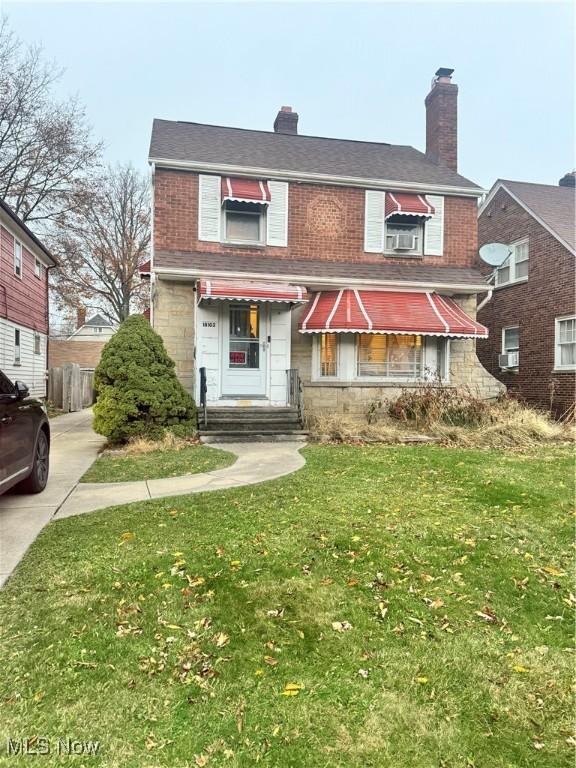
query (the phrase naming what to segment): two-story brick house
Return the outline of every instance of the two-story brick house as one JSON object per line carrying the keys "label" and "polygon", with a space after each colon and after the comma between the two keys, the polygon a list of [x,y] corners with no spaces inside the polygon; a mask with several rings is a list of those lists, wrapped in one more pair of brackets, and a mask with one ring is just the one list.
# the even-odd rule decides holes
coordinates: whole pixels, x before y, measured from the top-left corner
{"label": "two-story brick house", "polygon": [[0,200],[0,368],[12,381],[21,380],[27,385],[34,396],[44,397],[46,393],[48,326],[48,270],[55,265],[55,260],[48,250],[7,204]]}
{"label": "two-story brick house", "polygon": [[487,284],[477,268],[477,201],[483,190],[457,172],[457,86],[451,82],[451,70],[439,70],[426,99],[426,154],[408,146],[298,135],[298,115],[287,106],[281,109],[270,132],[155,119],[149,157],[153,172],[153,248],[150,268],[152,284],[152,324],[163,337],[184,385],[199,397],[199,368],[206,368],[208,405],[286,405],[289,397],[288,372],[296,369],[302,382],[305,408],[359,412],[375,399],[394,395],[402,386],[415,386],[436,377],[448,385],[467,385],[484,397],[494,397],[502,387],[480,364],[475,354],[475,340],[486,336],[487,330],[474,320],[478,295],[486,292]]}
{"label": "two-story brick house", "polygon": [[558,186],[503,180],[497,180],[479,211],[479,245],[496,242],[510,246],[510,257],[493,273],[494,293],[492,299],[479,311],[479,318],[490,330],[489,339],[478,343],[478,356],[489,371],[503,382],[511,393],[533,405],[551,410],[560,417],[572,408],[576,393],[576,312],[575,304],[576,204],[575,174],[571,172],[562,177]]}

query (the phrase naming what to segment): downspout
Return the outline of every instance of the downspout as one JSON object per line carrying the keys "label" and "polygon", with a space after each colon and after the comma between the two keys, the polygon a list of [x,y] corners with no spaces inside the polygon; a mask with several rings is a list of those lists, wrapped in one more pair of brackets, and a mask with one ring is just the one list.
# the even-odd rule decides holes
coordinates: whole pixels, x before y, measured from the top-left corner
{"label": "downspout", "polygon": [[50,279],[50,271],[58,267],[56,263],[45,267],[46,269],[46,296],[47,318],[46,350],[46,358],[45,362],[46,366],[45,371],[45,398],[47,401],[48,395],[49,371],[50,334],[50,287],[49,283]]}
{"label": "downspout", "polygon": [[493,293],[493,288],[488,289],[486,296],[482,299],[482,301],[477,306],[476,311],[478,312],[491,300]]}

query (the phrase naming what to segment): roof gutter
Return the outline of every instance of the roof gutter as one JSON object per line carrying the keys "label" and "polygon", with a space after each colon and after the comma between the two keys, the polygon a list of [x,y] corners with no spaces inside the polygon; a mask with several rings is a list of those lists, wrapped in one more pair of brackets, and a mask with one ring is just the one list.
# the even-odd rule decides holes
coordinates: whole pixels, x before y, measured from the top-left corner
{"label": "roof gutter", "polygon": [[149,163],[161,168],[178,169],[215,174],[235,175],[254,178],[270,177],[279,180],[300,182],[317,183],[328,185],[380,189],[387,190],[392,189],[399,191],[462,196],[478,198],[485,194],[486,190],[477,188],[462,187],[447,185],[424,184],[420,182],[406,182],[373,178],[363,178],[286,170],[201,162],[172,160],[168,158],[149,157]]}
{"label": "roof gutter", "polygon": [[[266,275],[267,282],[300,282],[308,285],[323,286],[327,285],[342,287],[343,282],[347,281],[347,287],[353,287],[370,289],[376,286],[408,290],[418,289],[423,291],[436,290],[451,291],[462,294],[472,294],[486,291],[489,287],[484,283],[471,284],[410,281],[367,279],[342,277],[326,277],[286,274],[288,275]],[[191,269],[164,267],[155,267],[154,271],[159,277],[170,278],[178,278],[187,277],[191,279],[214,278],[214,270]],[[218,270],[218,277],[244,280],[249,279],[262,280],[264,273],[235,272]]]}

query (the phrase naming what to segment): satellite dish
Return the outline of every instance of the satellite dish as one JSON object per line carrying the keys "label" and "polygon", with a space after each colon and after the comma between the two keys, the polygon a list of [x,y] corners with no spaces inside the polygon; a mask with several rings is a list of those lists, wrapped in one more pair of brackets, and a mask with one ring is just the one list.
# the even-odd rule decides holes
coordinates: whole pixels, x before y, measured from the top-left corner
{"label": "satellite dish", "polygon": [[496,267],[501,266],[512,253],[510,246],[505,244],[496,242],[487,244],[481,247],[479,251],[479,254],[482,260],[489,265]]}

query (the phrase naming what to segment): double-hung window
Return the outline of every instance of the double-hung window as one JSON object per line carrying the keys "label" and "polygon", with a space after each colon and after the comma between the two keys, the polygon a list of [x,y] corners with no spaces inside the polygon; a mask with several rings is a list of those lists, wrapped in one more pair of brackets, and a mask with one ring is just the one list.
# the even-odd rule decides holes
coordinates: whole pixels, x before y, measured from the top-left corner
{"label": "double-hung window", "polygon": [[35,276],[40,279],[42,278],[42,272],[43,266],[41,262],[37,259],[35,259]]}
{"label": "double-hung window", "polygon": [[500,366],[504,368],[517,368],[519,365],[519,327],[517,326],[502,328],[502,355],[506,355],[507,359],[505,365]]}
{"label": "double-hung window", "polygon": [[41,337],[39,333],[35,332],[34,335],[34,354],[36,355],[40,355],[41,353]]}
{"label": "double-hung window", "polygon": [[496,271],[496,286],[501,286],[528,279],[529,269],[529,244],[527,239],[511,244],[510,247],[512,252],[506,260]]}
{"label": "double-hung window", "polygon": [[555,325],[555,369],[560,370],[576,370],[576,316],[569,316],[556,318]]}
{"label": "double-hung window", "polygon": [[22,245],[19,241],[15,240],[14,243],[14,273],[17,277],[22,278]]}
{"label": "double-hung window", "polygon": [[225,200],[223,208],[225,235],[225,241],[244,244],[260,244],[264,242],[265,222],[265,214],[266,206],[258,203],[244,202],[233,200]]}

